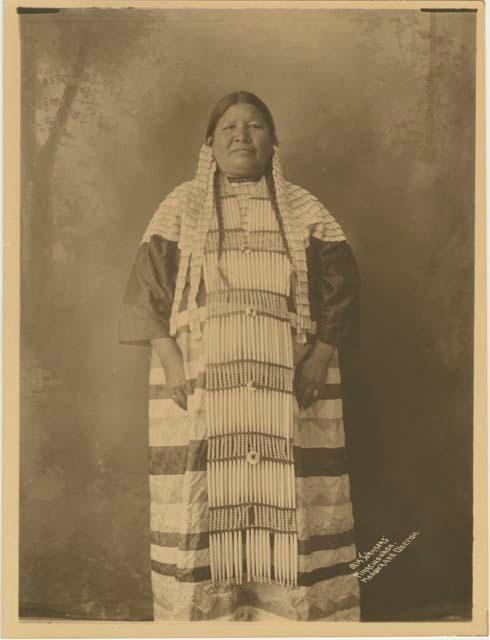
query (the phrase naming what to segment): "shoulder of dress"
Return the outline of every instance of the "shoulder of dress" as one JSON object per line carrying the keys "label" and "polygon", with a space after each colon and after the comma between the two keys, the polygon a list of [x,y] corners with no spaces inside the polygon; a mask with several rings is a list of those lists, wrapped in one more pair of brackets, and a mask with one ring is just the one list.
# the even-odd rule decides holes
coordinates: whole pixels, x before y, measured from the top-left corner
{"label": "shoulder of dress", "polygon": [[171,241],[177,242],[179,239],[183,215],[187,208],[187,204],[192,190],[193,181],[187,181],[177,186],[167,195],[162,199],[156,211],[152,217],[144,234],[142,242],[149,241],[153,235],[157,235]]}
{"label": "shoulder of dress", "polygon": [[317,197],[307,190],[297,185],[286,182],[286,191],[289,204],[292,212],[295,217],[305,218],[307,216],[317,215],[319,211],[328,213],[326,207],[319,201]]}
{"label": "shoulder of dress", "polygon": [[177,207],[180,205],[185,204],[190,195],[192,191],[194,180],[190,180],[180,184],[173,189],[170,193],[163,198],[158,208],[165,207]]}
{"label": "shoulder of dress", "polygon": [[311,235],[325,241],[340,241],[346,239],[340,226],[334,217],[330,212],[317,197],[307,190],[297,185],[290,183],[286,183],[286,191],[290,209],[293,216],[296,220],[304,229],[304,234],[306,237]]}

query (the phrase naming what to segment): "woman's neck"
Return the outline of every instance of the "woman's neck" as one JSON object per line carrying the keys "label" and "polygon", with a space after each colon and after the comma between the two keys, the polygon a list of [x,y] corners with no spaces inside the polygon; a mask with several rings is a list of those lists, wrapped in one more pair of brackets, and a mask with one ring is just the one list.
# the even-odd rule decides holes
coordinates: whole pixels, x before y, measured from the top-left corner
{"label": "woman's neck", "polygon": [[233,182],[237,183],[244,182],[258,182],[261,180],[262,176],[236,176],[228,175],[223,173],[223,174],[229,182]]}

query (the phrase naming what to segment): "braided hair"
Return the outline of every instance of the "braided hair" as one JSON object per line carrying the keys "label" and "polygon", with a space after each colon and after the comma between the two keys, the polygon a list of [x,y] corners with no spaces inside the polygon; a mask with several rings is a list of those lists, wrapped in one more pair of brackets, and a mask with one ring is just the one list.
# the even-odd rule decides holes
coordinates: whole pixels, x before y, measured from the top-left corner
{"label": "braided hair", "polygon": [[217,170],[214,175],[214,181],[213,185],[214,193],[214,201],[216,209],[218,226],[218,263],[222,255],[224,239],[224,223],[222,205],[220,194],[220,175]]}

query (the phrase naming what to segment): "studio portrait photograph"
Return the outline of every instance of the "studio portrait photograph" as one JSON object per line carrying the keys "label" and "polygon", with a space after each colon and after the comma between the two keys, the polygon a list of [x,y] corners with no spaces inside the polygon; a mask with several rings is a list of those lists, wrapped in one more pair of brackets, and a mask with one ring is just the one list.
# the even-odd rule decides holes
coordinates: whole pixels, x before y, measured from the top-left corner
{"label": "studio portrait photograph", "polygon": [[486,634],[486,439],[483,152],[483,2],[271,2],[37,3],[7,2],[8,50],[6,145],[8,204],[4,214],[6,361],[4,524],[12,533],[4,543],[4,586],[8,577],[9,637],[69,637],[70,623],[90,636],[143,635],[258,633],[309,635],[368,634],[390,622],[393,635]]}

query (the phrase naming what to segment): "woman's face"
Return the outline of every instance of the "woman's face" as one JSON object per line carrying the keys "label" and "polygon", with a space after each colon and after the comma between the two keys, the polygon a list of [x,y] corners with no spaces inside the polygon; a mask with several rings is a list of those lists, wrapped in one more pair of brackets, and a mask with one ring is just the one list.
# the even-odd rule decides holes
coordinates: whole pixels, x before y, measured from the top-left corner
{"label": "woman's face", "polygon": [[213,153],[220,170],[226,175],[233,177],[258,177],[263,174],[271,158],[273,149],[273,142],[271,133],[260,111],[253,105],[246,103],[241,103],[230,106],[217,123],[212,142]]}

